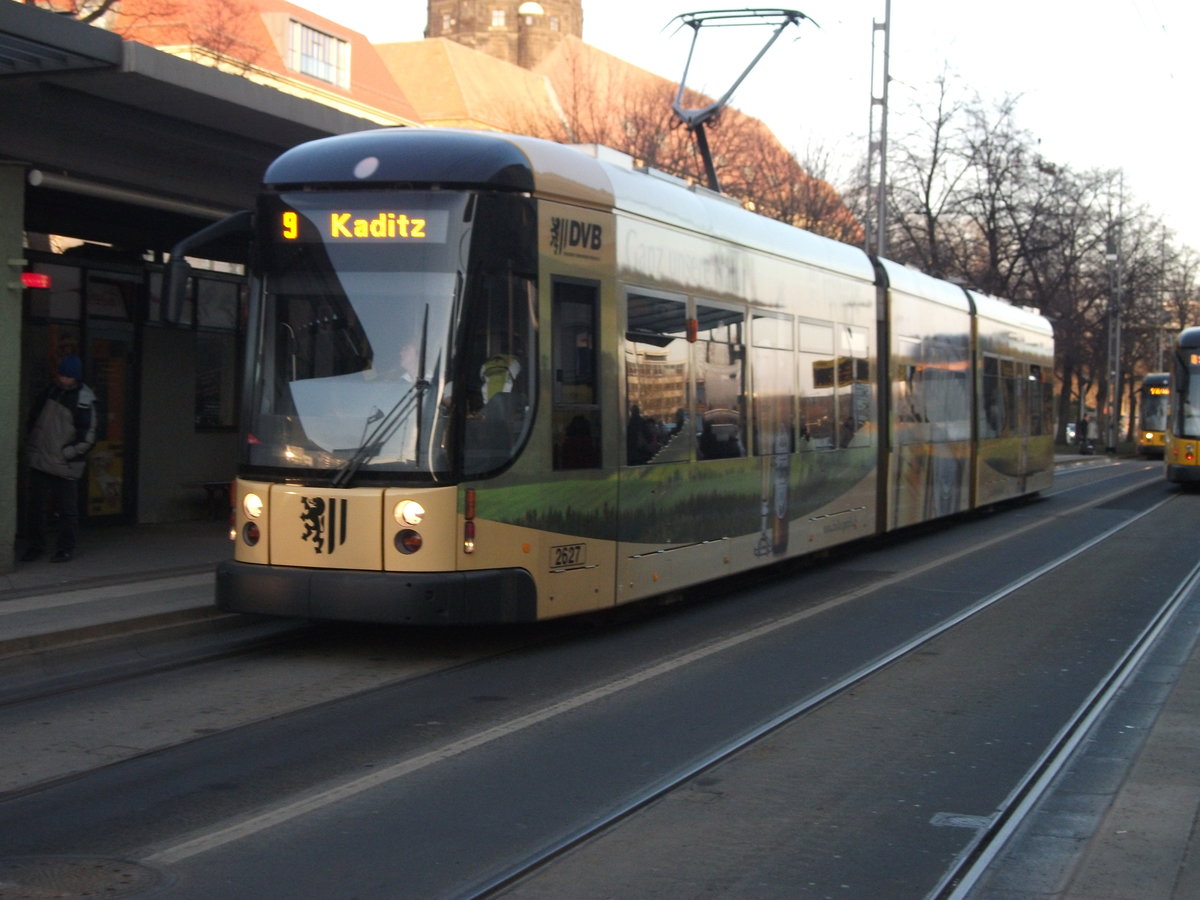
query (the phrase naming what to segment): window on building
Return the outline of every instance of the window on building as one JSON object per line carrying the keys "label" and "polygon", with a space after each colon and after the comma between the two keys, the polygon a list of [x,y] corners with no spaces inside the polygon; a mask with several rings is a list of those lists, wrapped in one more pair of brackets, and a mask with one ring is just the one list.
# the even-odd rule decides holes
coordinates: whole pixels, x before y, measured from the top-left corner
{"label": "window on building", "polygon": [[505,27],[506,19],[505,9],[493,9],[491,15],[491,26],[494,28],[501,28]]}
{"label": "window on building", "polygon": [[197,323],[196,342],[195,423],[197,430],[231,430],[236,424],[237,329],[243,301],[241,284],[237,281],[198,277],[193,282]]}
{"label": "window on building", "polygon": [[289,64],[291,68],[304,74],[341,87],[350,87],[350,43],[300,23],[292,21]]}

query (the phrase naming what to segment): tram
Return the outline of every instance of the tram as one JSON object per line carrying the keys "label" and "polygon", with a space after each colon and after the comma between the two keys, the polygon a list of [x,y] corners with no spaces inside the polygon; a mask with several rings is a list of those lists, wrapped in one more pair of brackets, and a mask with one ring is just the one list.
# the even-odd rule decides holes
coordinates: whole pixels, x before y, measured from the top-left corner
{"label": "tram", "polygon": [[1187,485],[1200,483],[1200,392],[1200,326],[1182,330],[1175,342],[1170,380],[1171,397],[1165,446],[1165,473],[1168,481]]}
{"label": "tram", "polygon": [[1169,406],[1169,375],[1165,373],[1153,373],[1145,375],[1139,389],[1139,402],[1137,447],[1139,454],[1149,457],[1163,458]]}
{"label": "tram", "polygon": [[[644,168],[616,151],[494,133],[404,128],[348,134],[299,145],[271,163],[253,216],[253,247],[240,465],[234,491],[233,558],[219,566],[215,601],[223,610],[399,624],[533,621],[611,607],[1045,489],[1052,479],[1052,329],[1036,314],[747,211],[724,196]],[[186,241],[172,255],[178,260],[196,245]]]}

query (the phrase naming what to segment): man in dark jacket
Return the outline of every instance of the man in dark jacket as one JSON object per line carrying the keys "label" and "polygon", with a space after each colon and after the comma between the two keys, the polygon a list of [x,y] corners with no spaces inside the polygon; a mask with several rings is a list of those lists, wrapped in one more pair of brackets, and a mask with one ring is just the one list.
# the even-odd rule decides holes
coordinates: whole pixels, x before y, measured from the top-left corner
{"label": "man in dark jacket", "polygon": [[70,561],[75,552],[79,525],[78,483],[85,469],[85,456],[95,443],[97,425],[94,392],[82,382],[83,369],[80,357],[70,353],[60,362],[53,381],[39,396],[30,412],[27,448],[30,468],[28,521],[29,545],[22,558],[25,562],[35,559],[43,552],[49,502],[53,499],[59,514],[57,546],[52,562]]}

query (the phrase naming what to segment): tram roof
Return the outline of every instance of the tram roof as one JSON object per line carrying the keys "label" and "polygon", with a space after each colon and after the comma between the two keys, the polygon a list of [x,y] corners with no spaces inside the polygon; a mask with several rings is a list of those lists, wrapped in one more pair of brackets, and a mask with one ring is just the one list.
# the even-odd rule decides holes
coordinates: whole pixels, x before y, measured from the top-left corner
{"label": "tram roof", "polygon": [[[634,166],[631,157],[608,148],[570,146],[530,137],[459,129],[385,128],[335,136],[295,147],[272,162],[263,180],[275,188],[301,184],[377,184],[438,183],[446,186],[479,187],[528,192],[544,198],[604,209],[614,209],[683,229],[825,268],[870,282],[874,280],[873,264],[862,250],[744,210],[736,201],[664,174]],[[379,160],[369,175],[355,176],[356,166],[369,156]]]}
{"label": "tram roof", "polygon": [[1200,347],[1200,326],[1186,328],[1181,331],[1177,342],[1180,347]]}
{"label": "tram roof", "polygon": [[943,305],[966,313],[970,312],[970,299],[962,287],[936,278],[923,272],[881,257],[879,261],[888,279],[888,286],[892,289],[932,300]]}

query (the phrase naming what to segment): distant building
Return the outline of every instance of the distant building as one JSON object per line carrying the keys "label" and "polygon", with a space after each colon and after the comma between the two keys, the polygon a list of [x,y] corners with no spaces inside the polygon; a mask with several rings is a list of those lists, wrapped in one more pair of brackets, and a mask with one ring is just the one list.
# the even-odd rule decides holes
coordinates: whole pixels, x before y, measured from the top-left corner
{"label": "distant building", "polygon": [[583,0],[429,0],[426,38],[445,38],[525,69],[533,69],[549,55],[566,36],[583,37]]}

